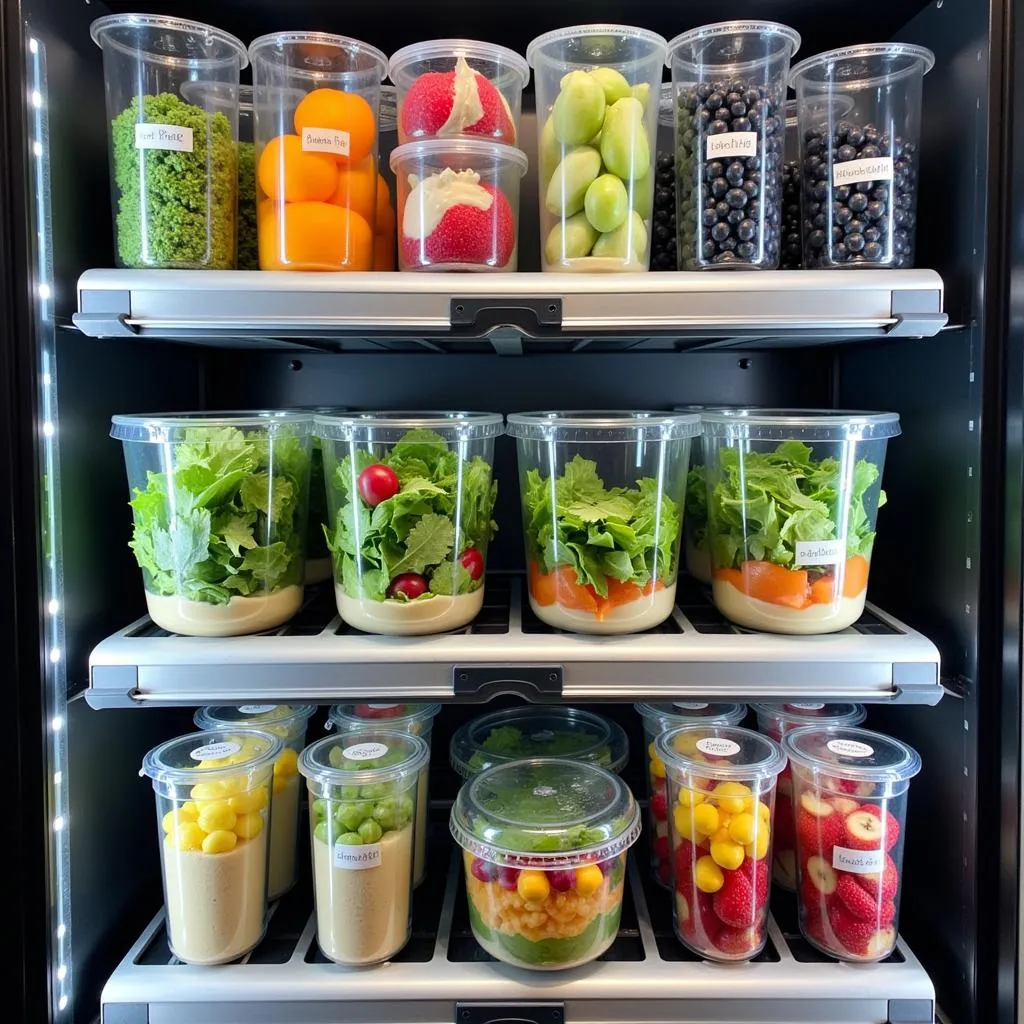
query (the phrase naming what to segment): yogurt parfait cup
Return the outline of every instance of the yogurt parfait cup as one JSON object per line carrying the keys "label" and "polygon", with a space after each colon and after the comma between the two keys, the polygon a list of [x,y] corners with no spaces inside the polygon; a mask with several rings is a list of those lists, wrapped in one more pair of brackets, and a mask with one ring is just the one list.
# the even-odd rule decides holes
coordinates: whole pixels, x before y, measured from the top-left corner
{"label": "yogurt parfait cup", "polygon": [[747,713],[747,705],[734,703],[680,702],[640,703],[633,706],[642,719],[646,752],[648,809],[648,831],[652,869],[659,884],[667,888],[672,884],[672,865],[668,818],[667,770],[664,762],[658,755],[654,744],[661,733],[683,726],[695,724],[740,725]]}
{"label": "yogurt parfait cup", "polygon": [[801,933],[815,947],[836,959],[857,962],[884,960],[893,952],[897,940],[909,782],[921,769],[920,755],[906,744],[882,734],[848,726],[809,725],[788,732],[781,742],[792,767],[799,886],[797,900]]}
{"label": "yogurt parfait cup", "polygon": [[410,734],[369,727],[363,730],[327,736],[307,747],[300,756],[299,771],[307,780],[310,803],[310,825],[318,944],[326,958],[345,965],[370,965],[388,960],[406,945],[411,931],[411,902],[415,849],[415,834],[419,780],[429,761],[429,749],[424,739]]}
{"label": "yogurt parfait cup", "polygon": [[623,899],[627,851],[640,835],[640,811],[628,788],[617,776],[595,765],[555,758],[536,758],[497,765],[469,779],[460,790],[451,812],[450,829],[463,854],[470,922],[474,938],[486,952],[506,964],[527,969],[550,971],[577,967],[600,957],[617,938]]}
{"label": "yogurt parfait cup", "polygon": [[123,442],[134,524],[130,546],[142,571],[148,611],[153,623],[169,632],[193,636],[229,636],[258,632],[282,625],[298,611],[303,601],[312,415],[277,411],[233,413],[196,412],[161,415],[120,415],[113,417],[111,435]]}
{"label": "yogurt parfait cup", "polygon": [[[412,704],[360,703],[334,705],[329,709],[328,729],[336,728],[345,732],[361,731],[368,728],[381,727],[393,731],[407,732],[420,737],[430,746],[434,719],[442,707],[437,703]],[[413,882],[414,888],[422,883],[426,875],[429,831],[429,764],[420,774],[417,793],[415,835],[414,874]]]}
{"label": "yogurt parfait cup", "polygon": [[377,412],[338,417],[317,416],[316,431],[322,442],[337,607],[342,620],[365,632],[398,635],[418,635],[443,632],[467,625],[483,606],[487,546],[496,529],[492,516],[498,486],[492,472],[494,439],[503,432],[502,416],[490,413],[434,412]]}
{"label": "yogurt parfait cup", "polygon": [[315,705],[248,704],[237,706],[216,706],[199,708],[193,717],[197,728],[204,731],[245,729],[252,728],[275,735],[281,740],[283,747],[273,766],[271,821],[268,879],[268,900],[278,899],[293,887],[297,878],[296,857],[299,813],[301,800],[299,776],[297,766],[298,756],[305,744],[308,720],[316,710]]}
{"label": "yogurt parfait cup", "polygon": [[786,761],[778,743],[752,730],[723,725],[689,725],[660,734],[654,747],[667,768],[670,835],[672,848],[674,898],[673,917],[676,936],[688,948],[707,959],[722,962],[750,960],[766,946],[769,907],[771,847],[776,780]]}
{"label": "yogurt parfait cup", "polygon": [[786,634],[823,634],[845,629],[857,621],[864,609],[878,508],[886,501],[881,482],[887,440],[900,434],[899,417],[893,413],[761,409],[739,417],[709,413],[703,416],[713,600],[719,611],[738,626]]}
{"label": "yogurt parfait cup", "polygon": [[267,884],[273,767],[283,748],[279,738],[265,732],[239,728],[192,733],[165,742],[146,753],[141,773],[152,778],[156,801],[168,944],[173,954],[188,964],[209,965],[233,962],[251,951],[263,938],[267,917]]}
{"label": "yogurt parfait cup", "polygon": [[691,440],[700,432],[700,416],[652,412],[581,412],[525,412],[508,416],[508,433],[518,439],[518,462],[530,604],[537,617],[554,628],[596,634],[631,633],[653,628],[672,615],[679,567],[681,527]]}

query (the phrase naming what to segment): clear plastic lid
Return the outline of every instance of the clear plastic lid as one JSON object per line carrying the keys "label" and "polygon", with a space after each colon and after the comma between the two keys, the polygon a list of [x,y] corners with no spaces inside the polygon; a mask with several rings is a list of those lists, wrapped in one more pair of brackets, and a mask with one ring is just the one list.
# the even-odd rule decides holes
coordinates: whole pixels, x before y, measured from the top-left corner
{"label": "clear plastic lid", "polygon": [[232,83],[211,79],[183,81],[179,88],[182,98],[190,103],[203,107],[204,109],[229,113],[237,103],[240,116],[249,116],[252,110],[253,100],[253,87],[249,85],[236,85]]}
{"label": "clear plastic lid", "polygon": [[492,863],[553,868],[609,859],[628,849],[640,834],[640,810],[627,786],[617,776],[597,766],[559,758],[534,758],[496,766],[467,781],[461,788],[451,811],[450,830],[457,843],[465,850]]}
{"label": "clear plastic lid", "polygon": [[167,741],[149,751],[144,758],[141,773],[151,778],[155,788],[159,785],[195,784],[237,777],[241,774],[259,775],[262,771],[270,768],[283,749],[282,741],[272,734],[258,730],[237,728],[210,730],[190,733]]}
{"label": "clear plastic lid", "polygon": [[247,704],[236,706],[211,706],[198,708],[193,719],[198,728],[208,730],[243,727],[251,727],[279,736],[286,741],[304,732],[309,718],[313,715],[316,709],[316,705]]}
{"label": "clear plastic lid", "polygon": [[673,777],[694,775],[721,781],[733,780],[747,782],[774,779],[786,765],[786,757],[778,743],[770,738],[751,730],[731,725],[696,724],[683,726],[663,733],[655,740],[655,750]]}
{"label": "clear plastic lid", "polygon": [[[646,60],[657,54],[659,62],[664,60],[669,45],[664,37],[652,31],[638,27],[604,23],[571,26],[553,30],[534,38],[527,47],[526,60],[531,67],[536,67],[538,57],[553,44],[578,44],[579,54],[572,57],[573,62],[588,63],[600,63],[605,56],[601,46],[602,37],[611,40],[628,40],[632,46],[646,46],[646,52],[643,56],[637,55],[637,60]],[[616,61],[616,66],[621,67],[631,62],[625,61]]]}
{"label": "clear plastic lid", "polygon": [[915,750],[897,739],[873,731],[847,726],[832,726],[808,725],[787,733],[782,739],[783,749],[794,764],[813,772],[820,772],[852,781],[889,784],[907,781],[921,770],[921,758]]}
{"label": "clear plastic lid", "polygon": [[323,439],[349,441],[360,443],[386,443],[400,441],[409,431],[419,429],[432,431],[440,435],[446,442],[453,443],[499,436],[504,432],[501,414],[477,412],[443,412],[399,411],[395,412],[371,412],[340,416],[316,416],[314,429],[317,436]]}
{"label": "clear plastic lid", "polygon": [[701,419],[699,415],[683,414],[671,414],[653,411],[565,411],[539,411],[508,415],[507,432],[514,437],[535,440],[571,443],[628,443],[646,441],[666,441],[693,437],[701,434]]}
{"label": "clear plastic lid", "polygon": [[441,164],[448,161],[474,164],[484,169],[513,164],[518,169],[520,177],[526,173],[528,166],[528,157],[521,149],[488,140],[454,137],[425,139],[409,142],[397,147],[391,152],[389,160],[391,169],[397,173],[401,171],[402,165],[410,160]]}
{"label": "clear plastic lid", "polygon": [[893,42],[849,46],[819,53],[800,62],[791,69],[789,83],[794,89],[801,78],[813,87],[827,87],[831,90],[851,91],[888,85],[912,74],[927,74],[935,64],[935,54],[926,47],[905,43]]}
{"label": "clear plastic lid", "polygon": [[836,442],[854,440],[878,440],[898,436],[901,432],[898,414],[859,411],[765,409],[747,411],[742,416],[710,412],[702,415],[704,434],[733,441],[756,440],[789,440]]}
{"label": "clear plastic lid", "polygon": [[625,732],[614,722],[594,713],[569,707],[524,706],[493,712],[472,720],[459,728],[451,739],[450,758],[453,769],[466,779],[493,766],[523,758],[559,758],[594,764],[614,772],[620,771],[628,759],[628,742]]}
{"label": "clear plastic lid", "polygon": [[365,786],[377,783],[394,782],[419,773],[429,760],[429,747],[423,739],[408,733],[369,727],[357,732],[346,732],[327,736],[306,747],[301,753],[298,766],[300,773],[312,782],[322,787],[339,786]]}
{"label": "clear plastic lid", "polygon": [[437,703],[416,704],[412,703],[361,703],[357,704],[337,704],[330,707],[329,712],[328,728],[336,728],[348,731],[364,729],[372,722],[379,727],[394,731],[409,732],[415,735],[421,735],[430,729],[434,718],[440,711],[441,705]]}
{"label": "clear plastic lid", "polygon": [[163,63],[185,65],[200,70],[208,63],[215,64],[237,59],[241,69],[248,65],[246,47],[241,40],[222,30],[201,22],[163,15],[126,13],[108,15],[91,22],[90,37],[100,47],[111,46],[127,54],[133,55],[141,52]]}
{"label": "clear plastic lid", "polygon": [[758,718],[773,721],[784,731],[810,724],[819,724],[855,726],[863,722],[866,717],[866,710],[862,705],[855,703],[798,702],[781,704],[753,703],[750,708],[757,714]]}
{"label": "clear plastic lid", "polygon": [[726,725],[738,725],[747,714],[746,704],[734,703],[680,702],[638,703],[634,705],[635,710],[646,720],[657,726],[659,732],[687,724],[711,723]]}
{"label": "clear plastic lid", "polygon": [[116,415],[112,418],[111,437],[125,441],[167,444],[187,440],[185,432],[198,428],[214,429],[227,427],[243,430],[262,430],[273,436],[278,432],[307,437],[313,430],[313,415],[287,411],[240,411],[236,412],[188,412],[159,415]]}
{"label": "clear plastic lid", "polygon": [[513,71],[520,79],[519,88],[525,87],[529,79],[529,65],[519,53],[499,45],[473,40],[452,38],[433,40],[408,45],[392,54],[389,63],[389,77],[399,86],[409,87],[420,72],[414,70],[410,71],[409,66],[420,62],[462,58],[468,61],[490,62]]}
{"label": "clear plastic lid", "polygon": [[[386,55],[375,47],[351,37],[316,31],[290,31],[263,35],[251,42],[248,51],[250,60],[260,59],[287,66],[290,74],[305,75],[323,85],[330,85],[332,80],[345,75],[371,75],[379,82],[386,76],[388,65]],[[301,64],[296,62],[296,53],[301,54]]]}
{"label": "clear plastic lid", "polygon": [[[766,56],[781,55],[785,50],[788,59],[800,48],[801,36],[797,31],[783,24],[770,21],[742,21],[737,20],[713,23],[692,29],[675,36],[668,44],[666,63],[670,67],[673,61],[684,64],[698,63],[726,67],[739,71],[761,64]],[[758,55],[755,59],[736,48],[735,41],[741,36],[748,36],[757,41]],[[679,51],[689,51],[686,58],[679,56]]]}

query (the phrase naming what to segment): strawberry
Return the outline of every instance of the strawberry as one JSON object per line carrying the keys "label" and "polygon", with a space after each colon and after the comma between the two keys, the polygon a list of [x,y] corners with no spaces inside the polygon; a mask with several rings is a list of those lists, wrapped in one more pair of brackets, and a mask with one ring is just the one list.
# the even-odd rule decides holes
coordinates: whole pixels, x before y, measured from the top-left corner
{"label": "strawberry", "polygon": [[398,717],[405,714],[405,705],[399,704],[387,705],[358,704],[355,709],[355,713],[358,717],[370,719],[380,719]]}
{"label": "strawberry", "polygon": [[895,863],[891,856],[887,854],[884,868],[880,874],[859,874],[855,876],[857,883],[877,902],[894,899],[898,890],[899,876]]}
{"label": "strawberry", "polygon": [[738,870],[747,880],[751,885],[754,893],[756,909],[760,909],[766,905],[770,892],[770,879],[767,858],[763,858],[759,860],[747,856]]}
{"label": "strawberry", "polygon": [[822,907],[820,910],[808,911],[801,916],[800,926],[805,937],[822,947],[827,949],[833,944],[828,935],[826,926],[827,914]]}
{"label": "strawberry", "polygon": [[712,895],[698,890],[694,890],[695,900],[689,900],[692,909],[695,902],[696,918],[699,929],[707,943],[714,945],[717,937],[723,926],[714,911]]}
{"label": "strawberry", "polygon": [[780,793],[776,797],[776,802],[774,819],[773,849],[793,849],[796,844],[795,827],[792,801]]}
{"label": "strawberry", "polygon": [[694,865],[699,855],[694,845],[687,840],[682,839],[675,851],[674,858],[675,874],[677,881],[692,884]]}
{"label": "strawberry", "polygon": [[803,859],[812,854],[817,854],[827,861],[831,863],[833,847],[843,840],[844,833],[843,820],[839,814],[834,812],[825,816],[818,816],[801,807],[797,812],[795,827],[798,848]]}
{"label": "strawberry", "polygon": [[738,870],[727,870],[723,872],[725,879],[722,888],[714,894],[713,908],[722,924],[738,929],[753,927],[759,916],[755,907],[754,891],[748,878]]}
{"label": "strawberry", "polygon": [[805,871],[802,878],[799,895],[799,903],[811,916],[823,914],[828,896],[816,885],[813,877]]}
{"label": "strawberry", "polygon": [[653,852],[654,856],[659,863],[663,862],[667,863],[669,861],[670,851],[669,841],[667,836],[660,836],[655,839],[653,846]]}
{"label": "strawberry", "polygon": [[667,821],[667,800],[665,792],[654,792],[650,799],[650,808],[652,815],[656,821]]}
{"label": "strawberry", "polygon": [[871,814],[885,823],[885,851],[890,851],[895,847],[899,840],[901,830],[898,818],[883,807],[875,804],[862,804],[859,808],[860,812]]}
{"label": "strawberry", "polygon": [[656,870],[656,874],[659,881],[664,886],[668,887],[672,884],[671,871],[671,865],[666,861],[658,863]]}
{"label": "strawberry", "polygon": [[875,922],[879,913],[878,903],[857,883],[855,875],[841,871],[838,878],[836,889],[836,896],[853,916],[864,921]]}
{"label": "strawberry", "polygon": [[870,942],[875,933],[875,923],[859,919],[848,911],[841,900],[835,900],[829,906],[829,922],[838,941],[848,952],[860,956],[867,955]]}
{"label": "strawberry", "polygon": [[763,941],[763,933],[754,927],[742,928],[723,927],[714,941],[714,945],[723,953],[736,956],[752,955],[759,949]]}

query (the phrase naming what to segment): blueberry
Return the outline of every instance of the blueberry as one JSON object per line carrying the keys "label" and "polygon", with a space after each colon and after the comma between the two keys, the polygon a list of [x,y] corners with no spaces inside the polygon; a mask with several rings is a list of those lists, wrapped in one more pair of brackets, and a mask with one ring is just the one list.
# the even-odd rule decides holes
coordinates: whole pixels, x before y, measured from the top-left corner
{"label": "blueberry", "polygon": [[729,184],[735,187],[741,185],[744,179],[744,167],[743,163],[737,160],[730,163],[725,171],[725,177]]}
{"label": "blueberry", "polygon": [[867,195],[859,191],[853,193],[850,197],[848,203],[849,209],[858,214],[863,212],[867,209],[869,202]]}
{"label": "blueberry", "polygon": [[743,219],[738,223],[737,230],[737,234],[740,240],[744,242],[752,241],[755,237],[757,232],[757,225],[753,220],[747,219]]}
{"label": "blueberry", "polygon": [[725,200],[732,209],[741,209],[746,206],[749,198],[746,188],[741,189],[739,188],[730,189],[724,196]]}
{"label": "blueberry", "polygon": [[728,181],[723,177],[718,177],[711,182],[711,186],[712,194],[717,198],[723,198],[730,190]]}
{"label": "blueberry", "polygon": [[721,243],[730,236],[730,231],[729,226],[723,222],[717,222],[711,229],[710,235],[713,241]]}

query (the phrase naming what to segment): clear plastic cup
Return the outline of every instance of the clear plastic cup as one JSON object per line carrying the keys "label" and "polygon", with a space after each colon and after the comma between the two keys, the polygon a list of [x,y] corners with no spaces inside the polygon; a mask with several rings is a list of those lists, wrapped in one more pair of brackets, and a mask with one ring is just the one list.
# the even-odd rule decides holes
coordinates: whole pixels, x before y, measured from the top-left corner
{"label": "clear plastic cup", "polygon": [[541,253],[543,270],[564,272],[647,271],[650,260],[658,111],[662,70],[667,44],[663,37],[644,29],[622,25],[594,24],[561,28],[537,37],[528,45],[527,58],[534,71],[537,98]]}
{"label": "clear plastic cup", "polygon": [[275,900],[290,890],[298,879],[296,858],[299,810],[301,801],[300,786],[297,766],[298,756],[305,744],[308,720],[316,710],[315,705],[246,704],[238,706],[217,706],[198,708],[193,717],[198,729],[206,731],[219,730],[256,729],[278,737],[284,746],[273,765],[268,878],[268,900]]}
{"label": "clear plastic cup", "polygon": [[227,636],[258,632],[281,625],[294,615],[302,605],[305,556],[312,416],[289,412],[261,411],[236,413],[183,413],[160,416],[119,415],[112,418],[111,436],[123,442],[134,522],[131,546],[142,572],[149,615],[155,624],[172,633],[197,636]]}
{"label": "clear plastic cup", "polygon": [[[119,267],[140,268],[233,269],[236,263],[238,96],[240,72],[248,63],[243,42],[220,30],[198,22],[156,15],[118,14],[101,17],[90,25],[91,39],[102,48],[110,138],[109,148],[116,260]],[[227,91],[227,105],[185,99],[181,86],[199,79]]]}
{"label": "clear plastic cup", "polygon": [[[438,703],[418,704],[363,704],[334,704],[329,711],[328,729],[335,728],[347,732],[356,732],[375,727],[382,727],[392,731],[406,732],[423,738],[430,748],[433,722],[441,707]],[[413,886],[418,887],[426,877],[429,830],[429,771],[425,769],[420,775],[417,797]]]}
{"label": "clear plastic cup", "polygon": [[[901,43],[863,44],[830,51],[804,60],[793,69],[790,81],[797,94],[799,128],[802,144],[803,218],[803,256],[805,268],[862,267],[907,268],[914,266],[923,76],[934,66],[934,54],[924,47]],[[854,103],[847,113],[829,101],[839,96]]]}
{"label": "clear plastic cup", "polygon": [[389,158],[397,179],[398,259],[399,270],[468,271],[516,271],[518,258],[518,227],[520,182],[528,167],[526,154],[515,148],[478,139],[461,138],[437,139],[410,142],[395,149]]}
{"label": "clear plastic cup", "polygon": [[502,433],[502,416],[490,413],[380,412],[341,417],[316,417],[316,431],[322,442],[337,606],[343,621],[366,632],[400,635],[416,635],[443,632],[469,624],[483,606],[487,546],[497,527],[492,518],[497,489],[492,470],[494,438]]}
{"label": "clear plastic cup", "polygon": [[627,851],[640,835],[640,811],[628,788],[616,775],[595,765],[557,758],[535,758],[497,765],[464,783],[451,810],[450,828],[454,839],[462,847],[470,922],[474,938],[487,953],[506,964],[526,969],[550,971],[576,967],[596,959],[613,943],[618,933],[624,889]]}
{"label": "clear plastic cup", "polygon": [[672,884],[672,863],[668,821],[667,772],[665,764],[656,752],[655,744],[658,736],[662,733],[681,726],[694,724],[739,725],[747,714],[746,705],[734,703],[674,702],[670,703],[639,703],[633,706],[642,718],[646,751],[649,840],[652,870],[658,883],[667,888]]}
{"label": "clear plastic cup", "polygon": [[411,734],[368,727],[360,732],[347,732],[322,738],[303,750],[298,767],[308,784],[317,938],[321,951],[329,960],[346,965],[370,965],[388,960],[404,947],[410,936],[415,837],[419,780],[429,764],[429,748],[424,740]]}
{"label": "clear plastic cup", "polygon": [[471,720],[455,731],[450,744],[450,765],[462,778],[467,779],[496,765],[525,758],[556,757],[596,765],[618,774],[628,761],[628,740],[622,728],[612,720],[588,711],[569,707],[528,705],[489,713]]}
{"label": "clear plastic cup", "polygon": [[677,36],[669,45],[669,63],[676,95],[676,151],[678,252],[680,269],[776,269],[780,261],[784,108],[790,60],[800,45],[800,34],[785,25],[767,21],[732,21],[703,26]]}
{"label": "clear plastic cup", "polygon": [[317,32],[284,32],[261,36],[250,45],[256,114],[259,257],[262,270],[371,271],[378,187],[377,128],[380,89],[387,58],[376,48],[347,37]]}
{"label": "clear plastic cup", "polygon": [[660,734],[654,747],[667,768],[670,835],[672,848],[674,897],[673,918],[676,937],[688,948],[711,961],[752,960],[763,950],[767,939],[771,869],[771,840],[777,777],[787,761],[778,743],[751,730],[725,725],[689,725]]}
{"label": "clear plastic cup", "polygon": [[784,156],[782,171],[782,209],[780,259],[780,269],[787,270],[802,269],[801,189],[801,162],[796,99],[786,101]]}
{"label": "clear plastic cup", "polygon": [[857,962],[883,960],[893,952],[897,939],[909,781],[920,771],[921,759],[915,750],[895,739],[871,731],[843,726],[806,726],[787,733],[781,742],[792,767],[799,876],[797,903],[801,933],[813,946],[838,959]]}
{"label": "clear plastic cup", "polygon": [[141,773],[152,778],[156,801],[168,944],[174,956],[190,964],[208,965],[232,962],[249,952],[262,940],[267,920],[267,883],[273,765],[283,749],[280,739],[266,732],[245,729],[228,729],[187,734],[163,743],[146,753]]}
{"label": "clear plastic cup", "polygon": [[397,85],[399,112],[398,134],[400,143],[436,137],[472,136],[514,146],[519,142],[522,91],[529,79],[529,68],[523,56],[502,46],[466,39],[438,39],[409,45],[393,54],[389,63],[389,77]]}
{"label": "clear plastic cup", "polygon": [[382,85],[381,90],[378,129],[378,177],[373,266],[374,271],[397,271],[397,222],[396,207],[397,181],[390,164],[390,155],[397,146],[397,91],[394,85]]}
{"label": "clear plastic cup", "polygon": [[898,415],[889,413],[798,410],[757,410],[740,417],[710,413],[703,415],[713,599],[720,612],[736,624],[753,629],[792,634],[820,634],[844,629],[858,620],[864,608],[878,509],[886,501],[881,481],[887,439],[900,433]]}
{"label": "clear plastic cup", "polygon": [[[807,703],[772,704],[755,703],[751,706],[757,716],[758,730],[780,743],[785,733],[810,724],[825,726],[856,726],[865,720],[866,713],[862,705],[851,703],[834,703],[811,702]],[[772,882],[790,892],[797,889],[797,864],[795,822],[791,766],[787,764],[779,777],[776,808],[775,830],[772,839]]]}
{"label": "clear plastic cup", "polygon": [[607,634],[635,632],[653,628],[673,614],[690,440],[700,432],[700,417],[652,412],[533,412],[508,416],[508,433],[518,438],[518,462],[531,610],[544,622],[558,629]]}
{"label": "clear plastic cup", "polygon": [[[314,433],[311,444],[310,475],[310,487],[306,566],[304,579],[306,586],[315,586],[330,580],[332,575],[332,564],[325,531],[329,523],[321,441]],[[348,412],[347,408],[340,406],[318,406],[304,411],[322,415],[340,415]]]}

